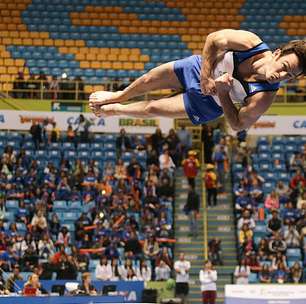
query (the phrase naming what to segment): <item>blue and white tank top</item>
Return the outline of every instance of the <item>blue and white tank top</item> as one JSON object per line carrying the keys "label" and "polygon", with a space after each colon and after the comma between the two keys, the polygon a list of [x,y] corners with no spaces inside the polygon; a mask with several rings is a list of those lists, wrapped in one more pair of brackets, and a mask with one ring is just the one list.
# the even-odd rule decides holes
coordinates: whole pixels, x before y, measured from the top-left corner
{"label": "blue and white tank top", "polygon": [[[238,69],[239,64],[251,57],[263,52],[271,50],[270,49],[267,44],[263,42],[254,47],[248,50],[242,51],[230,51],[226,52],[223,59],[219,62],[214,70],[213,75],[214,79],[218,78],[225,73],[227,73],[233,77],[233,86],[229,93],[232,101],[240,103],[242,106],[245,102],[245,99],[250,96],[258,92],[269,91],[277,91],[279,87],[279,83],[270,84],[266,81],[262,81],[250,82],[244,81],[239,74]],[[221,106],[218,96],[212,95],[217,104]]]}

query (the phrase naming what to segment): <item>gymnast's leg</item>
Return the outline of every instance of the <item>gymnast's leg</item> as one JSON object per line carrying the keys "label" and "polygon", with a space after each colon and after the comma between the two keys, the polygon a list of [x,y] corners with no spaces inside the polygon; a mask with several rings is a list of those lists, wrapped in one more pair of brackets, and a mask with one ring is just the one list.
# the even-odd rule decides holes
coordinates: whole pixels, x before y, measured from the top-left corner
{"label": "gymnast's leg", "polygon": [[161,65],[151,70],[147,73],[137,79],[125,89],[122,91],[114,92],[102,91],[98,91],[90,95],[89,102],[89,106],[93,111],[97,110],[98,106],[111,103],[120,103],[128,100],[134,97],[138,96],[143,95],[148,92],[153,90],[166,89],[174,89],[178,90],[182,88],[182,87],[174,71],[174,62],[170,62]]}
{"label": "gymnast's leg", "polygon": [[107,116],[124,115],[141,118],[145,118],[152,117],[161,116],[173,118],[188,118],[185,110],[183,98],[183,94],[179,94],[172,97],[149,101],[143,101],[127,104],[113,103],[115,104],[108,104],[101,106],[99,111],[98,116]]}

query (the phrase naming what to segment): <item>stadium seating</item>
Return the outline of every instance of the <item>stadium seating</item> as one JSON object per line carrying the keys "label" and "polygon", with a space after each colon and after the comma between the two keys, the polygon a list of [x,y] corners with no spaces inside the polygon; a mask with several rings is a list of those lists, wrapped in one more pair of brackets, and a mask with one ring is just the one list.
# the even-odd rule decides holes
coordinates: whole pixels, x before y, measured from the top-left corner
{"label": "stadium seating", "polygon": [[12,6],[9,0],[1,1],[0,30],[0,69],[2,80],[11,79],[26,65],[25,73],[39,74],[41,70],[48,75],[59,75],[66,71],[70,77],[83,76],[87,82],[100,83],[103,77],[114,78],[135,78],[160,63],[188,56],[193,53],[200,53],[206,36],[213,31],[224,28],[239,28],[251,30],[257,33],[274,48],[280,43],[293,39],[304,37],[306,29],[305,4],[297,0],[291,1],[275,0],[272,6],[263,1],[255,2],[250,0],[228,1],[179,1],[169,0],[148,2],[143,0],[139,1],[115,0],[109,1],[77,0],[72,3],[67,1],[62,2],[58,1],[16,0]]}

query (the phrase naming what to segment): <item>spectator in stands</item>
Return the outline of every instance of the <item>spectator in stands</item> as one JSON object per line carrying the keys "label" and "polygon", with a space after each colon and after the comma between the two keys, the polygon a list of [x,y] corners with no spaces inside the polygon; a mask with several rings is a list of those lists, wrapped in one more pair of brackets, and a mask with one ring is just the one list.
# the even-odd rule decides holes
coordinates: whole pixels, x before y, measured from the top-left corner
{"label": "spectator in stands", "polygon": [[216,167],[219,185],[220,187],[220,191],[222,192],[224,191],[225,175],[225,163],[228,159],[227,153],[226,153],[224,145],[220,145],[220,148],[214,152],[212,157]]}
{"label": "spectator in stands", "polygon": [[57,279],[62,280],[76,280],[77,278],[77,274],[78,266],[76,258],[69,255],[61,255],[59,261],[55,267],[55,268],[57,275]]}
{"label": "spectator in stands", "polygon": [[170,180],[167,178],[163,178],[161,182],[161,183],[158,184],[156,191],[157,195],[160,199],[169,201],[173,201],[174,197],[174,190],[171,184],[170,185]]}
{"label": "spectator in stands", "polygon": [[[29,294],[28,293],[28,288],[35,289],[35,295],[38,296],[42,294],[43,292],[43,290],[40,281],[39,283],[39,279],[38,275],[33,273],[28,279],[28,281],[24,284],[23,293],[25,295]],[[32,295],[33,295],[32,291],[31,294]]]}
{"label": "spectator in stands", "polygon": [[20,267],[17,263],[16,265],[14,265],[12,274],[10,274],[7,280],[5,285],[5,289],[9,291],[11,293],[15,292],[15,282],[18,281],[23,281],[23,279],[24,279],[20,273]]}
{"label": "spectator in stands", "polygon": [[133,156],[130,162],[130,163],[127,168],[128,176],[133,179],[140,180],[142,179],[142,175],[144,171],[144,169],[140,163],[138,162],[136,157],[134,156]]}
{"label": "spectator in stands", "polygon": [[[140,262],[140,266],[138,269],[138,275],[137,273],[138,280],[142,281],[147,282],[151,281],[152,277],[152,272],[150,267],[146,262],[145,260],[141,260]],[[156,280],[162,280],[160,279],[164,277],[163,269],[159,269],[158,272],[160,273],[157,273],[157,269],[160,265],[159,263],[155,271],[156,273]]]}
{"label": "spectator in stands", "polygon": [[124,250],[125,252],[125,256],[130,258],[134,257],[135,258],[141,257],[140,256],[142,252],[142,248],[137,235],[135,231],[131,231],[130,236],[126,239],[125,244]]}
{"label": "spectator in stands", "polygon": [[217,288],[216,284],[217,278],[217,271],[213,268],[213,264],[209,261],[205,261],[204,264],[204,270],[200,270],[199,277],[200,282],[201,284],[201,288],[203,304],[215,304],[217,293]]}
{"label": "spectator in stands", "polygon": [[177,135],[179,140],[179,154],[183,159],[186,155],[187,151],[191,148],[192,144],[192,137],[190,132],[186,129],[185,125],[182,125],[181,129],[177,131]]}
{"label": "spectator in stands", "polygon": [[184,253],[180,253],[179,258],[179,260],[174,263],[174,268],[176,275],[176,280],[175,295],[183,299],[183,303],[185,300],[189,293],[189,272],[191,267],[191,263],[189,261],[185,260],[185,255]]}
{"label": "spectator in stands", "polygon": [[213,130],[211,126],[206,126],[208,125],[204,124],[202,126],[202,139],[201,137],[202,142],[204,145],[204,161],[207,165],[207,163],[212,163],[212,154],[214,145],[213,138]]}
{"label": "spectator in stands", "polygon": [[73,142],[71,143],[75,142],[75,137],[76,135],[71,124],[69,124],[67,128],[66,135],[66,140],[69,142]]}
{"label": "spectator in stands", "polygon": [[265,202],[264,204],[266,209],[278,209],[279,207],[279,200],[278,196],[274,190],[268,195],[267,196],[265,200]]}
{"label": "spectator in stands", "polygon": [[243,224],[241,230],[239,231],[239,235],[240,253],[242,254],[246,252],[251,251],[253,248],[253,231],[250,229],[248,224]]}
{"label": "spectator in stands", "polygon": [[125,281],[137,281],[138,279],[136,273],[132,267],[130,267],[129,269],[128,267],[127,273],[125,279]]}
{"label": "spectator in stands", "polygon": [[299,262],[296,261],[292,266],[290,269],[290,281],[293,283],[300,283],[302,282],[303,270]]}
{"label": "spectator in stands", "polygon": [[52,236],[57,236],[59,234],[60,228],[60,224],[58,216],[56,213],[52,213],[51,220],[49,222],[49,230]]}
{"label": "spectator in stands", "polygon": [[287,262],[286,257],[283,252],[278,251],[272,258],[272,260],[271,269],[275,271],[278,269],[280,264],[283,264],[287,269]]}
{"label": "spectator in stands", "polygon": [[42,141],[42,130],[41,125],[34,120],[33,121],[30,130],[30,134],[32,135],[32,139],[36,150],[39,149],[40,144]]}
{"label": "spectator in stands", "polygon": [[[131,259],[126,259],[123,265],[121,265],[120,269],[120,273],[122,280],[127,280],[128,275],[129,273],[131,274],[135,273],[135,269],[134,271],[132,261]],[[128,271],[131,270],[133,271]]]}
{"label": "spectator in stands", "polygon": [[104,280],[102,281],[110,280],[112,277],[113,276],[112,269],[111,265],[109,264],[106,256],[104,256],[100,258],[100,263],[97,264],[95,271],[95,276],[97,280]]}
{"label": "spectator in stands", "polygon": [[246,260],[245,259],[241,259],[238,266],[236,266],[234,274],[234,276],[236,280],[236,284],[247,284],[249,283],[250,267],[246,264]]}
{"label": "spectator in stands", "polygon": [[248,266],[249,266],[252,273],[257,273],[259,272],[261,268],[259,260],[259,258],[256,253],[255,251],[248,251],[245,255],[246,262]]}
{"label": "spectator in stands", "polygon": [[277,269],[274,273],[274,281],[277,283],[281,283],[279,284],[286,283],[288,279],[288,271],[285,265],[281,261],[281,264],[280,262]]}
{"label": "spectator in stands", "polygon": [[289,224],[289,222],[291,222],[295,223],[299,217],[299,211],[293,207],[293,203],[290,201],[288,201],[285,205],[282,211],[281,210],[281,215],[283,219],[284,223],[285,224]]}
{"label": "spectator in stands", "polygon": [[112,281],[116,281],[120,280],[121,276],[120,278],[120,267],[118,261],[118,259],[114,258],[111,261],[110,265],[111,269],[111,271],[112,275],[110,279]]}
{"label": "spectator in stands", "polygon": [[175,165],[173,161],[171,155],[170,157],[170,153],[168,149],[164,149],[163,153],[159,155],[159,165],[161,170],[166,169],[170,171],[171,173],[175,169]]}
{"label": "spectator in stands", "polygon": [[164,138],[162,134],[162,132],[160,128],[156,128],[156,129],[155,133],[151,135],[151,143],[154,151],[155,150],[157,154],[158,155],[159,155],[161,151],[163,143],[164,143]]}
{"label": "spectator in stands", "polygon": [[171,272],[171,270],[169,266],[168,266],[162,259],[157,267],[156,266],[155,273],[156,277],[155,278],[156,281],[166,281],[170,278]]}
{"label": "spectator in stands", "polygon": [[115,173],[114,177],[117,179],[126,179],[127,177],[127,170],[122,159],[118,159],[117,163],[115,167]]}
{"label": "spectator in stands", "polygon": [[306,179],[303,175],[303,173],[301,169],[297,169],[295,174],[290,181],[290,186],[292,189],[296,189],[296,188],[300,187],[305,189],[306,185]]}
{"label": "spectator in stands", "polygon": [[222,253],[221,240],[217,238],[212,238],[208,243],[208,255],[209,259],[213,265],[223,265]]}
{"label": "spectator in stands", "polygon": [[131,143],[129,138],[126,134],[126,132],[124,128],[123,127],[120,131],[120,135],[117,137],[116,142],[117,155],[120,157],[122,153],[127,151],[131,150]]}
{"label": "spectator in stands", "polygon": [[247,209],[251,211],[253,209],[251,203],[250,198],[248,193],[245,189],[241,188],[239,188],[237,198],[236,196],[235,210],[236,208],[237,212],[241,212],[242,210]]}
{"label": "spectator in stands", "polygon": [[298,199],[297,203],[297,207],[298,209],[302,209],[304,204],[306,204],[306,188],[303,193],[302,192]]}
{"label": "spectator in stands", "polygon": [[272,209],[272,218],[268,221],[268,225],[267,230],[271,235],[275,235],[275,234],[280,232],[282,227],[282,222],[280,218],[278,216],[278,210],[274,209],[273,211]]}
{"label": "spectator in stands", "polygon": [[58,97],[59,87],[59,83],[57,78],[58,77],[54,75],[53,74],[52,79],[49,84],[49,90],[51,95],[51,99],[55,101],[56,101]]}
{"label": "spectator in stands", "polygon": [[208,206],[216,206],[217,204],[217,192],[218,182],[218,178],[215,172],[214,171],[214,165],[210,164],[207,164],[206,169],[205,177],[204,178],[205,182],[205,186],[207,193],[207,200]]}
{"label": "spectator in stands", "polygon": [[269,242],[269,250],[271,253],[275,253],[280,252],[282,253],[286,251],[287,247],[285,242],[282,238],[280,234],[281,233],[276,233],[275,232],[274,237],[271,238]]}
{"label": "spectator in stands", "polygon": [[52,125],[52,130],[50,132],[49,141],[52,143],[58,142],[60,139],[60,130],[57,126],[56,122],[53,122]]}
{"label": "spectator in stands", "polygon": [[107,258],[107,259],[112,260],[114,258],[118,259],[119,257],[119,252],[117,246],[117,245],[114,241],[110,243],[105,250],[105,253],[104,253]]}
{"label": "spectator in stands", "polygon": [[38,234],[42,234],[46,232],[48,226],[46,218],[41,211],[38,211],[33,217],[31,222],[32,230],[35,230]]}
{"label": "spectator in stands", "polygon": [[199,213],[200,205],[200,198],[199,194],[195,191],[194,185],[190,184],[186,204],[184,208],[186,213],[189,215],[190,231],[190,236],[197,237],[198,233],[198,230],[197,217]]}
{"label": "spectator in stands", "polygon": [[80,114],[78,120],[78,124],[76,129],[75,130],[76,134],[78,132],[79,141],[82,143],[87,143],[89,140],[89,131],[90,127],[93,123],[87,119],[85,117],[83,114]]}
{"label": "spectator in stands", "polygon": [[21,71],[19,71],[17,76],[13,83],[13,97],[16,98],[26,98],[26,93],[24,90],[26,89],[26,85],[24,75],[25,74]]}
{"label": "spectator in stands", "polygon": [[154,276],[155,274],[154,272],[156,259],[158,254],[160,250],[159,245],[155,237],[153,235],[146,239],[145,240],[143,247],[143,252],[146,258],[150,260],[151,264],[151,268],[153,271],[152,275],[154,280]]}
{"label": "spectator in stands", "polygon": [[188,153],[188,157],[186,158],[182,161],[182,165],[184,170],[184,174],[188,181],[189,185],[193,185],[195,188],[195,179],[197,175],[200,165],[199,161],[196,156],[196,151],[190,150]]}
{"label": "spectator in stands", "polygon": [[82,283],[78,288],[78,294],[90,295],[92,296],[97,295],[97,292],[95,288],[91,283],[91,274],[87,272],[82,274]]}
{"label": "spectator in stands", "polygon": [[156,264],[159,265],[160,263],[160,261],[164,261],[171,269],[173,265],[172,258],[170,256],[169,252],[169,248],[165,246],[163,246],[158,255],[156,260]]}
{"label": "spectator in stands", "polygon": [[68,246],[70,243],[71,237],[70,233],[67,228],[68,227],[64,226],[63,227],[62,226],[58,235],[58,238],[56,243],[58,244],[62,244],[66,246]]}
{"label": "spectator in stands", "polygon": [[287,246],[287,248],[296,248],[300,247],[300,236],[297,230],[296,229],[294,224],[290,222],[287,229],[284,232],[283,236]]}
{"label": "spectator in stands", "polygon": [[245,224],[247,224],[250,229],[253,230],[254,230],[255,226],[256,226],[254,218],[251,215],[250,211],[249,210],[245,210],[242,212],[242,216],[239,219],[237,223],[237,227],[238,229],[242,229],[242,226]]}
{"label": "spectator in stands", "polygon": [[53,256],[55,252],[55,248],[53,242],[47,233],[46,232],[43,236],[43,237],[38,243],[38,250],[40,259],[45,260],[46,263],[52,255]]}
{"label": "spectator in stands", "polygon": [[267,263],[263,263],[263,266],[262,264],[261,269],[259,273],[259,282],[262,283],[271,283],[272,279],[271,272],[270,273],[269,265]]}

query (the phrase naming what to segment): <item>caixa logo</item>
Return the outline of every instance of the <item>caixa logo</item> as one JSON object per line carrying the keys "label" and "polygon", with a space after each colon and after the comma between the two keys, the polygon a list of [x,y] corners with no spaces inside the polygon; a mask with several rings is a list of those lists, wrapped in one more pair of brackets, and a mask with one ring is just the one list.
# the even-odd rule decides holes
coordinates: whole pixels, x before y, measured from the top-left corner
{"label": "caixa logo", "polygon": [[[95,125],[96,126],[105,126],[105,120],[102,118],[98,118],[94,119],[90,118],[89,121],[91,123]],[[67,118],[67,124],[70,125],[75,126],[79,124],[79,117],[72,116]]]}
{"label": "caixa logo", "polygon": [[297,120],[293,122],[293,127],[298,129],[305,128],[306,128],[306,120]]}

